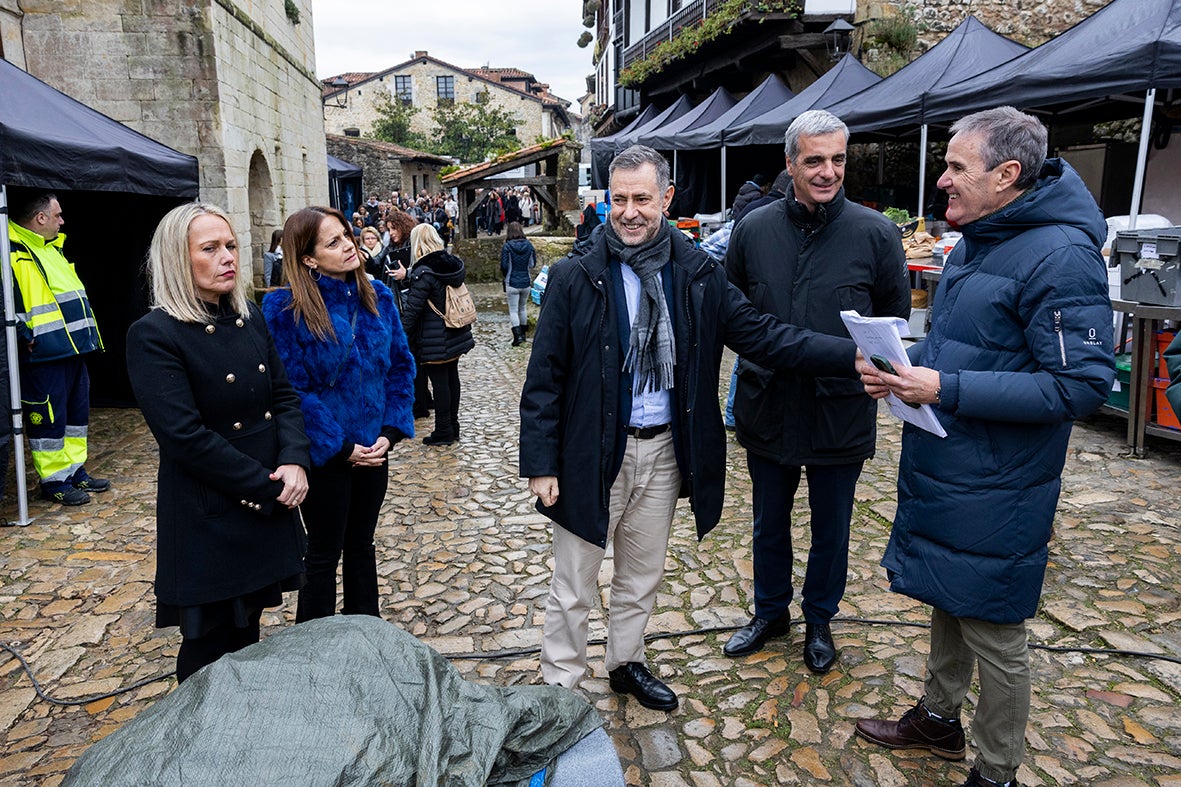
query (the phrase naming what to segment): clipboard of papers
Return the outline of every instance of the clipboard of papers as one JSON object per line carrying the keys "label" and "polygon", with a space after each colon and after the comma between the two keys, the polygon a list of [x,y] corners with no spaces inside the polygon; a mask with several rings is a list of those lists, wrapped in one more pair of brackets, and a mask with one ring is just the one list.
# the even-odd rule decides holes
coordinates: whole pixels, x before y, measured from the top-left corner
{"label": "clipboard of papers", "polygon": [[[847,330],[865,358],[879,356],[889,361],[896,368],[912,366],[902,343],[902,336],[909,336],[909,326],[906,320],[895,317],[864,317],[852,310],[839,312]],[[892,414],[900,419],[941,437],[946,437],[946,433],[931,407],[925,404],[916,408],[905,403],[891,392],[886,398]]]}

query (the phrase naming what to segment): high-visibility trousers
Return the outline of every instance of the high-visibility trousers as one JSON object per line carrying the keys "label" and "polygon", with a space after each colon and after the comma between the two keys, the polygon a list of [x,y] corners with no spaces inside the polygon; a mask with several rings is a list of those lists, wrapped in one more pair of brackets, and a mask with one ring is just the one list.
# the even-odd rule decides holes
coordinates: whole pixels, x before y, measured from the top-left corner
{"label": "high-visibility trousers", "polygon": [[71,478],[82,468],[87,458],[87,437],[89,417],[89,378],[86,364],[80,355],[62,359],[21,365],[21,396],[26,435],[29,441],[33,463],[43,487],[49,489],[70,483]]}

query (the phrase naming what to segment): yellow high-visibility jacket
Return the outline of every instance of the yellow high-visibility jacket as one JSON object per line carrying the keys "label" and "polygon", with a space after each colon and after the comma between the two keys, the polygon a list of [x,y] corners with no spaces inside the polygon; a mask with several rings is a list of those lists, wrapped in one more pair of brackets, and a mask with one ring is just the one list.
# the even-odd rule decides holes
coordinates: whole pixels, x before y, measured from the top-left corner
{"label": "yellow high-visibility jacket", "polygon": [[[62,252],[65,237],[62,233],[49,242],[34,232],[10,221],[8,225],[14,283],[15,310],[22,357],[31,362],[49,361],[86,353],[103,348],[96,321],[84,288],[72,264],[67,261]],[[30,340],[33,344],[31,352],[27,349]]]}

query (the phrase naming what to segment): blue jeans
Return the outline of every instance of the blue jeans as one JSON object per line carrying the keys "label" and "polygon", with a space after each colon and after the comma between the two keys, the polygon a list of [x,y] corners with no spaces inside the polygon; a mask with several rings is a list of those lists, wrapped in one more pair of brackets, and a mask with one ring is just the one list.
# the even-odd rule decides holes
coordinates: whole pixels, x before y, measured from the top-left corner
{"label": "blue jeans", "polygon": [[[834,465],[810,465],[806,467],[810,511],[811,538],[801,604],[805,620],[810,623],[827,623],[836,613],[846,586],[849,535],[855,488],[863,463],[859,462]],[[748,452],[747,459],[753,490],[752,498],[754,515],[753,550],[755,616],[772,621],[786,613],[793,594],[792,578],[793,552],[791,541],[791,515],[794,498],[804,467],[779,464]]]}
{"label": "blue jeans", "polygon": [[735,393],[737,385],[737,372],[739,359],[736,359],[732,369],[729,385],[724,415],[724,422],[726,426],[732,428],[735,426],[734,413],[734,405]]}

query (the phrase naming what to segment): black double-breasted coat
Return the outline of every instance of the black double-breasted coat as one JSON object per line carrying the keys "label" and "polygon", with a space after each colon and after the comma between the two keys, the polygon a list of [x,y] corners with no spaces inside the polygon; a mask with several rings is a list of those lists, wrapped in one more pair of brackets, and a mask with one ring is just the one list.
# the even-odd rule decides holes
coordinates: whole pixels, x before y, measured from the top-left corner
{"label": "black double-breasted coat", "polygon": [[297,513],[276,501],[284,486],[268,476],[283,464],[310,465],[308,440],[305,435],[299,399],[288,380],[259,310],[250,304],[248,320],[224,310],[207,324],[181,322],[155,309],[130,327],[127,345],[128,370],[136,398],[160,449],[157,497],[157,549],[156,594],[159,602],[183,608],[242,596],[301,573],[306,538]]}

